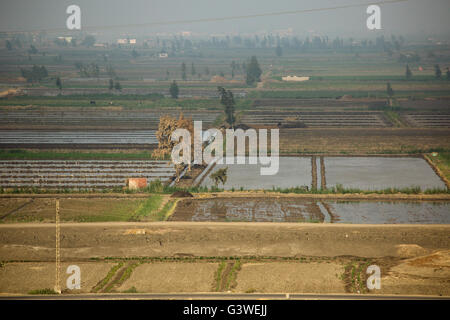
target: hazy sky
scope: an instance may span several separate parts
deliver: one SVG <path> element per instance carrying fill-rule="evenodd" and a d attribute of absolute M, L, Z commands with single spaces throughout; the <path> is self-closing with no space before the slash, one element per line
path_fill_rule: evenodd
<path fill-rule="evenodd" d="M 322 8 L 352 4 L 370 4 L 371 0 L 223 0 L 1 0 L 0 19 L 0 31 L 35 30 L 60 28 L 64 30 L 67 16 L 65 12 L 68 5 L 75 4 L 81 6 L 82 18 L 82 27 L 122 25 L 183 20 L 227 17 L 285 11 Z M 374 31 L 366 30 L 366 7 L 358 7 L 326 11 L 223 21 L 151 26 L 140 27 L 140 31 L 147 33 L 189 31 L 207 33 L 238 33 L 269 32 L 291 28 L 296 34 L 305 35 L 309 32 L 331 35 L 364 36 L 373 35 Z M 448 34 L 450 29 L 450 0 L 409 0 L 405 2 L 380 5 L 383 30 L 379 32 L 408 35 L 413 34 L 425 35 L 432 34 Z M 115 28 L 118 34 L 127 31 L 123 28 Z M 382 0 L 372 0 L 373 3 Z"/>

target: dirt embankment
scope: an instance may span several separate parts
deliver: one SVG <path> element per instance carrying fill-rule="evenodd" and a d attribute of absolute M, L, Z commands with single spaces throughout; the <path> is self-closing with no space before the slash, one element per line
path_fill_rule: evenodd
<path fill-rule="evenodd" d="M 85 259 L 107 257 L 170 257 L 183 255 L 192 256 L 271 256 L 282 257 L 305 256 L 321 256 L 332 257 L 341 256 L 376 257 L 399 256 L 399 245 L 412 244 L 419 246 L 426 251 L 450 248 L 450 225 L 325 225 L 294 223 L 235 223 L 163 222 L 158 223 L 69 223 L 61 224 L 61 246 L 62 260 Z M 0 261 L 16 260 L 53 261 L 55 252 L 55 224 L 9 224 L 0 226 Z"/>

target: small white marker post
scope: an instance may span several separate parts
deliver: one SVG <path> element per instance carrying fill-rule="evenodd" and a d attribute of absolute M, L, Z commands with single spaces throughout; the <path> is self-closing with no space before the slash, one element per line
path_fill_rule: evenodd
<path fill-rule="evenodd" d="M 60 239 L 59 212 L 60 208 L 59 199 L 56 199 L 56 214 L 55 218 L 56 230 L 56 262 L 55 283 L 55 287 L 54 291 L 58 293 L 59 294 L 61 293 L 60 284 Z"/>

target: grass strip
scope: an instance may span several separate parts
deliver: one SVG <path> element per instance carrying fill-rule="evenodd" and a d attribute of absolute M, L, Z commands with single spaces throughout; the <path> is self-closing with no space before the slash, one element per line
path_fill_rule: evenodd
<path fill-rule="evenodd" d="M 164 221 L 168 219 L 171 216 L 175 209 L 176 205 L 178 201 L 176 200 L 169 200 L 164 206 L 158 213 L 157 216 L 158 220 L 156 221 Z"/>
<path fill-rule="evenodd" d="M 228 276 L 228 278 L 226 284 L 226 289 L 229 290 L 229 289 L 233 288 L 236 283 L 237 274 L 240 269 L 241 269 L 241 262 L 240 260 L 236 260 Z"/>
<path fill-rule="evenodd" d="M 150 217 L 148 216 L 155 217 L 157 221 L 158 219 L 159 221 L 159 209 L 161 205 L 162 201 L 162 196 L 160 195 L 155 195 L 150 197 L 141 203 L 141 204 L 136 210 L 132 217 L 131 216 L 130 221 L 137 221 L 141 219 L 139 218 L 146 217 Z"/>
<path fill-rule="evenodd" d="M 96 293 L 100 291 L 101 289 L 107 285 L 116 273 L 124 264 L 124 262 L 120 261 L 118 264 L 113 266 L 108 273 L 105 278 L 100 281 L 92 290 L 92 292 Z"/>
<path fill-rule="evenodd" d="M 217 293 L 220 289 L 221 282 L 222 280 L 222 276 L 223 270 L 224 270 L 226 266 L 226 262 L 223 260 L 222 260 L 219 265 L 215 275 L 215 290 Z"/>
<path fill-rule="evenodd" d="M 135 268 L 139 265 L 140 265 L 140 262 L 136 263 L 135 263 L 128 266 L 125 271 L 120 278 L 116 284 L 119 285 L 120 285 L 126 281 L 131 275 Z"/>
<path fill-rule="evenodd" d="M 434 156 L 432 155 L 434 154 L 427 155 L 428 159 L 437 167 L 442 174 L 447 180 L 448 181 L 450 181 L 450 152 L 441 152 L 436 154 L 438 155 Z"/>
<path fill-rule="evenodd" d="M 28 294 L 33 295 L 54 295 L 59 294 L 52 289 L 46 288 L 44 289 L 38 289 L 29 291 Z"/>

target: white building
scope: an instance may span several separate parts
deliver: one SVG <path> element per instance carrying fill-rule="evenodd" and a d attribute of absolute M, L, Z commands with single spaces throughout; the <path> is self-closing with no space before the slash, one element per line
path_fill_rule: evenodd
<path fill-rule="evenodd" d="M 283 79 L 281 80 L 286 81 L 292 81 L 299 82 L 306 81 L 310 80 L 310 77 L 306 77 L 302 76 L 303 77 L 295 76 L 286 76 L 281 78 Z"/>
<path fill-rule="evenodd" d="M 67 37 L 61 36 L 57 38 L 59 39 L 57 40 L 65 41 L 67 43 L 71 43 L 72 41 L 72 37 Z"/>

